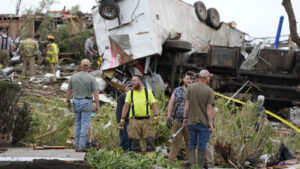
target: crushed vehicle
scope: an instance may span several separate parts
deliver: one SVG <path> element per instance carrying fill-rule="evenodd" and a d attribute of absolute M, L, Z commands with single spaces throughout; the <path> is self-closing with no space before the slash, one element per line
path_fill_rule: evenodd
<path fill-rule="evenodd" d="M 172 89 L 180 83 L 180 77 L 186 70 L 193 70 L 198 73 L 203 67 L 215 74 L 212 83 L 213 89 L 235 98 L 245 100 L 250 98 L 255 99 L 258 94 L 264 94 L 266 98 L 265 106 L 277 112 L 285 108 L 300 105 L 300 52 L 293 50 L 266 49 L 262 43 L 257 45 L 247 53 L 246 47 L 245 33 L 235 28 L 234 24 L 221 22 L 219 12 L 214 8 L 206 9 L 205 4 L 198 0 L 193 6 L 180 0 L 132 0 L 128 1 L 122 0 L 100 0 L 98 7 L 93 8 L 92 13 L 98 49 L 103 59 L 101 66 L 104 76 L 114 87 L 122 90 L 122 84 L 134 73 L 138 72 L 144 75 L 144 81 L 147 87 L 155 91 L 161 91 L 167 88 Z"/>

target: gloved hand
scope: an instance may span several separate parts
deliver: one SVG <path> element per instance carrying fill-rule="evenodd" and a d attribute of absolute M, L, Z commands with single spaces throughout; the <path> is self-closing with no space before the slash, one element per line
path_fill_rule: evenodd
<path fill-rule="evenodd" d="M 156 116 L 154 116 L 155 124 L 158 125 L 159 123 L 159 118 Z"/>
<path fill-rule="evenodd" d="M 168 118 L 166 122 L 166 126 L 170 129 L 172 127 L 173 123 L 173 122 L 172 118 Z"/>
<path fill-rule="evenodd" d="M 124 128 L 125 120 L 123 117 L 120 121 L 119 126 L 118 124 L 118 129 L 121 130 L 125 129 Z"/>

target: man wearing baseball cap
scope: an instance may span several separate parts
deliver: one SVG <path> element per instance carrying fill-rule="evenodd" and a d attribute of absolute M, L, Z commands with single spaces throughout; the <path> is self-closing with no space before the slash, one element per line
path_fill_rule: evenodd
<path fill-rule="evenodd" d="M 131 148 L 131 144 L 130 140 L 128 136 L 127 128 L 129 121 L 128 116 L 129 118 L 129 112 L 125 118 L 125 121 L 124 126 L 120 128 L 119 134 L 120 140 L 120 144 L 119 146 L 124 150 L 128 150 Z M 125 93 L 122 93 L 118 98 L 117 103 L 116 116 L 118 125 L 119 124 L 122 116 L 122 110 L 125 103 L 126 94 L 127 94 L 129 90 L 132 90 L 132 85 L 131 81 L 127 81 L 129 82 L 125 83 Z"/>
<path fill-rule="evenodd" d="M 213 121 L 214 111 L 213 106 L 215 102 L 215 97 L 212 89 L 208 86 L 213 75 L 207 70 L 201 70 L 199 73 L 199 82 L 191 84 L 188 88 L 185 95 L 184 121 L 184 125 L 188 125 L 189 137 L 190 137 L 189 142 L 190 162 L 191 166 L 196 164 L 196 157 L 195 150 L 198 144 L 199 151 L 198 149 L 198 158 L 197 160 L 200 168 L 204 168 L 204 161 L 206 150 L 206 146 L 208 141 L 210 137 L 210 133 L 214 131 L 213 125 Z"/>
<path fill-rule="evenodd" d="M 92 114 L 92 106 L 93 95 L 96 102 L 96 107 L 95 112 L 98 113 L 99 109 L 99 95 L 98 86 L 94 77 L 88 72 L 91 66 L 91 62 L 87 59 L 83 59 L 80 66 L 82 71 L 71 76 L 67 92 L 67 106 L 70 111 L 72 106 L 70 101 L 71 93 L 73 97 L 73 110 L 75 114 L 75 139 L 76 145 L 75 152 L 87 152 L 86 145 L 91 114 Z"/>

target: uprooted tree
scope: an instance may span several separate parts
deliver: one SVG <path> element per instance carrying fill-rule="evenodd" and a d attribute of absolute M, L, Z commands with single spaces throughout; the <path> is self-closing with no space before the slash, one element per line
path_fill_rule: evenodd
<path fill-rule="evenodd" d="M 290 30 L 291 40 L 296 43 L 299 48 L 300 46 L 300 38 L 297 32 L 297 23 L 295 15 L 293 9 L 292 5 L 291 0 L 283 0 L 282 3 L 282 4 L 284 7 L 287 13 L 289 21 L 289 26 Z"/>

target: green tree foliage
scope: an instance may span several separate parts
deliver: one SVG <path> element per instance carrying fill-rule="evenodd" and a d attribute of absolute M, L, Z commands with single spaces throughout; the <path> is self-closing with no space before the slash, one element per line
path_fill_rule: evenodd
<path fill-rule="evenodd" d="M 76 6 L 72 6 L 69 10 L 71 14 L 75 14 L 76 12 L 80 11 L 80 5 L 74 5 Z"/>
<path fill-rule="evenodd" d="M 24 10 L 23 13 L 28 14 L 40 14 L 46 12 L 51 9 L 51 5 L 52 7 L 53 5 L 58 3 L 57 1 L 53 0 L 42 0 L 37 4 L 39 4 L 38 6 L 34 8 L 35 7 L 31 7 Z"/>

